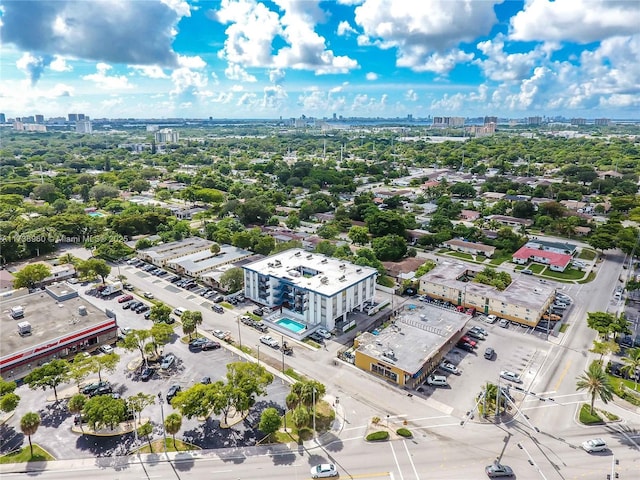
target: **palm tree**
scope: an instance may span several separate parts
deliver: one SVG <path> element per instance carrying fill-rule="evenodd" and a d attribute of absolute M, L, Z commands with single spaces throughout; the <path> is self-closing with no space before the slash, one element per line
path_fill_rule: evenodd
<path fill-rule="evenodd" d="M 598 396 L 605 404 L 613 398 L 613 390 L 606 373 L 603 369 L 601 364 L 597 362 L 593 362 L 589 367 L 590 368 L 577 378 L 576 387 L 578 391 L 586 390 L 591 397 L 590 408 L 590 412 L 593 416 L 594 402 Z"/>
<path fill-rule="evenodd" d="M 20 427 L 23 434 L 28 436 L 29 443 L 30 447 L 31 456 L 33 457 L 33 448 L 31 440 L 31 435 L 35 434 L 41 422 L 41 418 L 37 413 L 33 412 L 28 412 L 21 418 Z"/>
<path fill-rule="evenodd" d="M 173 436 L 173 446 L 177 451 L 175 436 L 182 426 L 182 416 L 177 413 L 172 413 L 166 417 L 164 427 L 167 433 Z"/>
<path fill-rule="evenodd" d="M 622 361 L 625 365 L 621 369 L 624 373 L 634 378 L 634 390 L 637 390 L 639 373 L 638 375 L 638 369 L 640 369 L 640 347 L 636 347 L 628 350 L 626 356 L 622 357 Z"/>

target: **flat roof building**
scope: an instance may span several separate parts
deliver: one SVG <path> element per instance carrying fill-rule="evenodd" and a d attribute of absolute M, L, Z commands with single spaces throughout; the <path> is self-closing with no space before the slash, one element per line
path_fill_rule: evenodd
<path fill-rule="evenodd" d="M 175 258 L 166 262 L 166 266 L 173 269 L 180 274 L 185 274 L 195 278 L 199 277 L 205 273 L 213 271 L 230 264 L 252 256 L 252 252 L 236 247 L 224 244 L 220 246 L 220 250 L 217 254 L 213 254 L 210 249 L 201 250 L 195 253 Z"/>
<path fill-rule="evenodd" d="M 365 302 L 374 300 L 377 272 L 374 268 L 355 265 L 346 261 L 308 252 L 302 249 L 290 249 L 243 266 L 245 283 L 245 297 L 263 305 L 272 310 L 279 310 L 279 314 L 304 323 L 309 327 L 320 326 L 332 330 L 347 322 L 348 313 L 358 309 L 362 312 Z"/>
<path fill-rule="evenodd" d="M 138 251 L 138 257 L 143 260 L 159 267 L 163 267 L 171 260 L 181 257 L 210 249 L 214 242 L 198 237 L 190 237 L 180 240 L 162 244 L 142 250 Z"/>
<path fill-rule="evenodd" d="M 105 343 L 115 342 L 117 335 L 117 327 L 116 320 L 78 296 L 77 287 L 65 282 L 58 282 L 34 293 L 17 296 L 4 296 L 2 304 L 2 315 L 0 315 L 0 326 L 2 333 L 0 341 L 0 375 L 7 380 L 19 380 L 25 376 L 33 369 L 53 359 L 73 356 L 80 351 L 90 351 Z M 19 320 L 14 319 L 10 312 L 17 307 L 22 307 L 23 315 Z M 29 329 L 24 329 L 25 323 L 29 324 Z M 18 323 L 22 323 L 22 328 L 18 328 Z"/>
<path fill-rule="evenodd" d="M 461 337 L 471 316 L 456 311 L 425 304 L 407 306 L 396 316 L 395 321 L 376 335 L 366 332 L 356 337 L 354 344 L 355 365 L 359 368 L 404 387 L 414 389 L 424 381 L 429 373 L 433 371 Z"/>
<path fill-rule="evenodd" d="M 537 325 L 540 319 L 548 310 L 555 297 L 555 289 L 552 285 L 535 280 L 529 276 L 524 275 L 512 277 L 512 282 L 502 291 L 492 286 L 474 282 L 473 279 L 480 270 L 476 270 L 465 264 L 441 261 L 438 266 L 421 277 L 419 291 L 435 299 L 445 300 L 457 306 L 461 305 L 467 308 L 475 308 L 478 313 L 491 314 L 530 326 Z"/>

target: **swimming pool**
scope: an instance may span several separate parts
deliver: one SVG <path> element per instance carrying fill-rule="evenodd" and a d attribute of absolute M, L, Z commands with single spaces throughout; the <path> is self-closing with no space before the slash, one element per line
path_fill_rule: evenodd
<path fill-rule="evenodd" d="M 295 333 L 299 333 L 307 328 L 305 325 L 301 323 L 288 318 L 283 318 L 275 322 L 277 324 Z"/>
<path fill-rule="evenodd" d="M 88 215 L 92 217 L 104 217 L 105 215 L 103 213 L 99 212 L 89 212 Z"/>

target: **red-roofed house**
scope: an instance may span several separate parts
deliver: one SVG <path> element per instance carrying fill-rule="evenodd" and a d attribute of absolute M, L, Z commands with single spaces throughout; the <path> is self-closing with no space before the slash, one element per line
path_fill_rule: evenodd
<path fill-rule="evenodd" d="M 512 261 L 518 264 L 523 265 L 531 261 L 548 265 L 551 270 L 556 271 L 563 272 L 567 267 L 571 261 L 572 257 L 571 255 L 549 251 L 531 248 L 525 246 L 521 248 L 513 254 Z"/>

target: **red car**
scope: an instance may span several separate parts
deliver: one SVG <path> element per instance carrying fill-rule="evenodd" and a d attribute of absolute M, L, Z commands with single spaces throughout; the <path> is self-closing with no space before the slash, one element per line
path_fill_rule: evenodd
<path fill-rule="evenodd" d="M 123 296 L 118 298 L 118 303 L 123 303 L 128 301 L 133 300 L 133 296 L 131 295 L 125 295 Z"/>
<path fill-rule="evenodd" d="M 460 341 L 463 342 L 469 343 L 471 346 L 475 348 L 477 344 L 477 342 L 473 340 L 469 337 L 467 336 L 463 336 Z"/>

